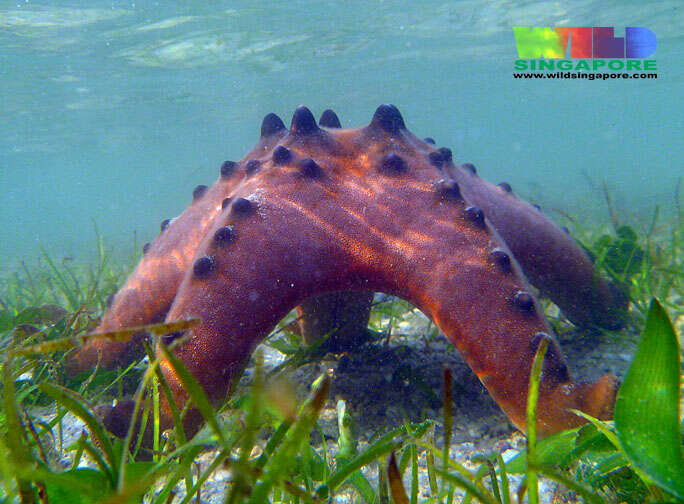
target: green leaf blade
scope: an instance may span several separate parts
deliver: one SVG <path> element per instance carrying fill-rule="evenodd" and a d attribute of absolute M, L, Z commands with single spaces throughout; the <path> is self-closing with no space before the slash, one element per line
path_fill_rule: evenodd
<path fill-rule="evenodd" d="M 615 409 L 615 423 L 619 438 L 627 455 L 635 465 L 643 470 L 656 484 L 684 500 L 684 458 L 682 454 L 679 413 L 679 401 L 681 358 L 677 337 L 666 313 L 655 297 L 651 303 L 645 327 L 633 361 L 618 393 Z"/>

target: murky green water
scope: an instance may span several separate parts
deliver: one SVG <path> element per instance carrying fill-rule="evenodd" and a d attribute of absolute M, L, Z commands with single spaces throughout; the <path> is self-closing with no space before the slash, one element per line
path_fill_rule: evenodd
<path fill-rule="evenodd" d="M 288 121 L 296 105 L 307 104 L 317 116 L 324 108 L 333 107 L 347 127 L 366 124 L 380 102 L 397 104 L 409 128 L 419 136 L 431 136 L 453 150 L 456 162 L 475 162 L 483 176 L 495 182 L 508 180 L 518 193 L 542 205 L 553 217 L 565 211 L 591 223 L 608 222 L 601 186 L 604 180 L 623 221 L 645 226 L 658 204 L 665 216 L 675 213 L 674 193 L 684 165 L 682 119 L 684 5 L 679 1 L 607 3 L 589 0 L 572 2 L 423 2 L 399 1 L 309 2 L 249 3 L 183 2 L 4 2 L 0 7 L 0 223 L 0 265 L 9 268 L 39 255 L 41 246 L 57 256 L 92 257 L 95 226 L 114 249 L 129 253 L 136 235 L 138 245 L 157 235 L 161 219 L 179 214 L 188 205 L 194 185 L 212 183 L 223 160 L 241 158 L 256 141 L 263 115 L 273 111 Z M 658 80 L 514 80 L 512 73 L 516 54 L 512 26 L 614 26 L 621 37 L 625 26 L 646 26 L 657 35 Z"/>

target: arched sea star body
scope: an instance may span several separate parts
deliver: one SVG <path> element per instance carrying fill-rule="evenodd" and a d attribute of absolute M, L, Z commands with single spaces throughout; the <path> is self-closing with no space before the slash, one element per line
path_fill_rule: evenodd
<path fill-rule="evenodd" d="M 450 149 L 437 148 L 409 132 L 396 106 L 380 105 L 367 128 L 341 129 L 336 114 L 326 110 L 318 125 L 307 107 L 296 109 L 289 131 L 278 117 L 270 113 L 262 123 L 260 143 L 240 162 L 225 162 L 213 187 L 197 186 L 190 207 L 176 219 L 162 223 L 162 233 L 146 250 L 143 258 L 102 319 L 100 332 L 165 320 L 200 319 L 176 353 L 215 403 L 223 401 L 254 348 L 293 307 L 300 305 L 304 337 L 311 340 L 330 329 L 338 317 L 331 312 L 347 313 L 353 306 L 355 331 L 365 324 L 372 291 L 382 291 L 407 299 L 429 316 L 458 349 L 514 425 L 524 429 L 527 388 L 532 359 L 541 337 L 552 333 L 522 271 L 576 322 L 614 327 L 625 299 L 596 273 L 590 260 L 569 236 L 534 207 L 514 196 L 506 183 L 496 187 L 480 179 L 471 165 L 455 166 Z M 611 414 L 615 391 L 615 378 L 608 374 L 594 384 L 572 381 L 557 343 L 552 338 L 545 362 L 539 402 L 539 427 L 546 434 L 580 423 L 567 408 L 577 408 L 603 419 Z M 138 353 L 138 344 L 94 339 L 72 358 L 73 369 L 89 369 L 98 362 L 109 367 L 129 361 Z M 168 362 L 161 365 L 180 409 L 188 398 Z M 186 429 L 194 433 L 201 419 L 193 408 L 185 418 Z M 163 405 L 163 426 L 171 425 L 170 409 Z"/>

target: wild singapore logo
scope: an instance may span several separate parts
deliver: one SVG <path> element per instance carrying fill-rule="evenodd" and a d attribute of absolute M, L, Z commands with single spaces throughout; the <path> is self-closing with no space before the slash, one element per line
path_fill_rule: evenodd
<path fill-rule="evenodd" d="M 657 64 L 655 59 L 647 59 L 655 53 L 657 42 L 656 36 L 650 29 L 641 27 L 625 27 L 625 37 L 616 37 L 614 27 L 513 27 L 518 57 L 515 62 L 513 76 L 517 79 L 575 79 L 598 80 L 621 79 L 657 79 Z"/>

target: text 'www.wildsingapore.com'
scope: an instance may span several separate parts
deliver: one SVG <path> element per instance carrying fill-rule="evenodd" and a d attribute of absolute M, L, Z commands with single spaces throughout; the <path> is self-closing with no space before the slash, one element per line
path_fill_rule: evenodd
<path fill-rule="evenodd" d="M 595 80 L 637 79 L 658 79 L 658 73 L 594 73 L 564 72 L 558 71 L 545 73 L 513 73 L 514 79 L 572 79 Z"/>
<path fill-rule="evenodd" d="M 625 27 L 625 37 L 616 37 L 613 27 L 513 27 L 518 57 L 515 61 L 512 75 L 516 79 L 552 79 L 609 80 L 658 79 L 656 59 L 645 59 L 654 54 L 657 44 L 656 36 L 650 29 L 642 27 Z"/>

